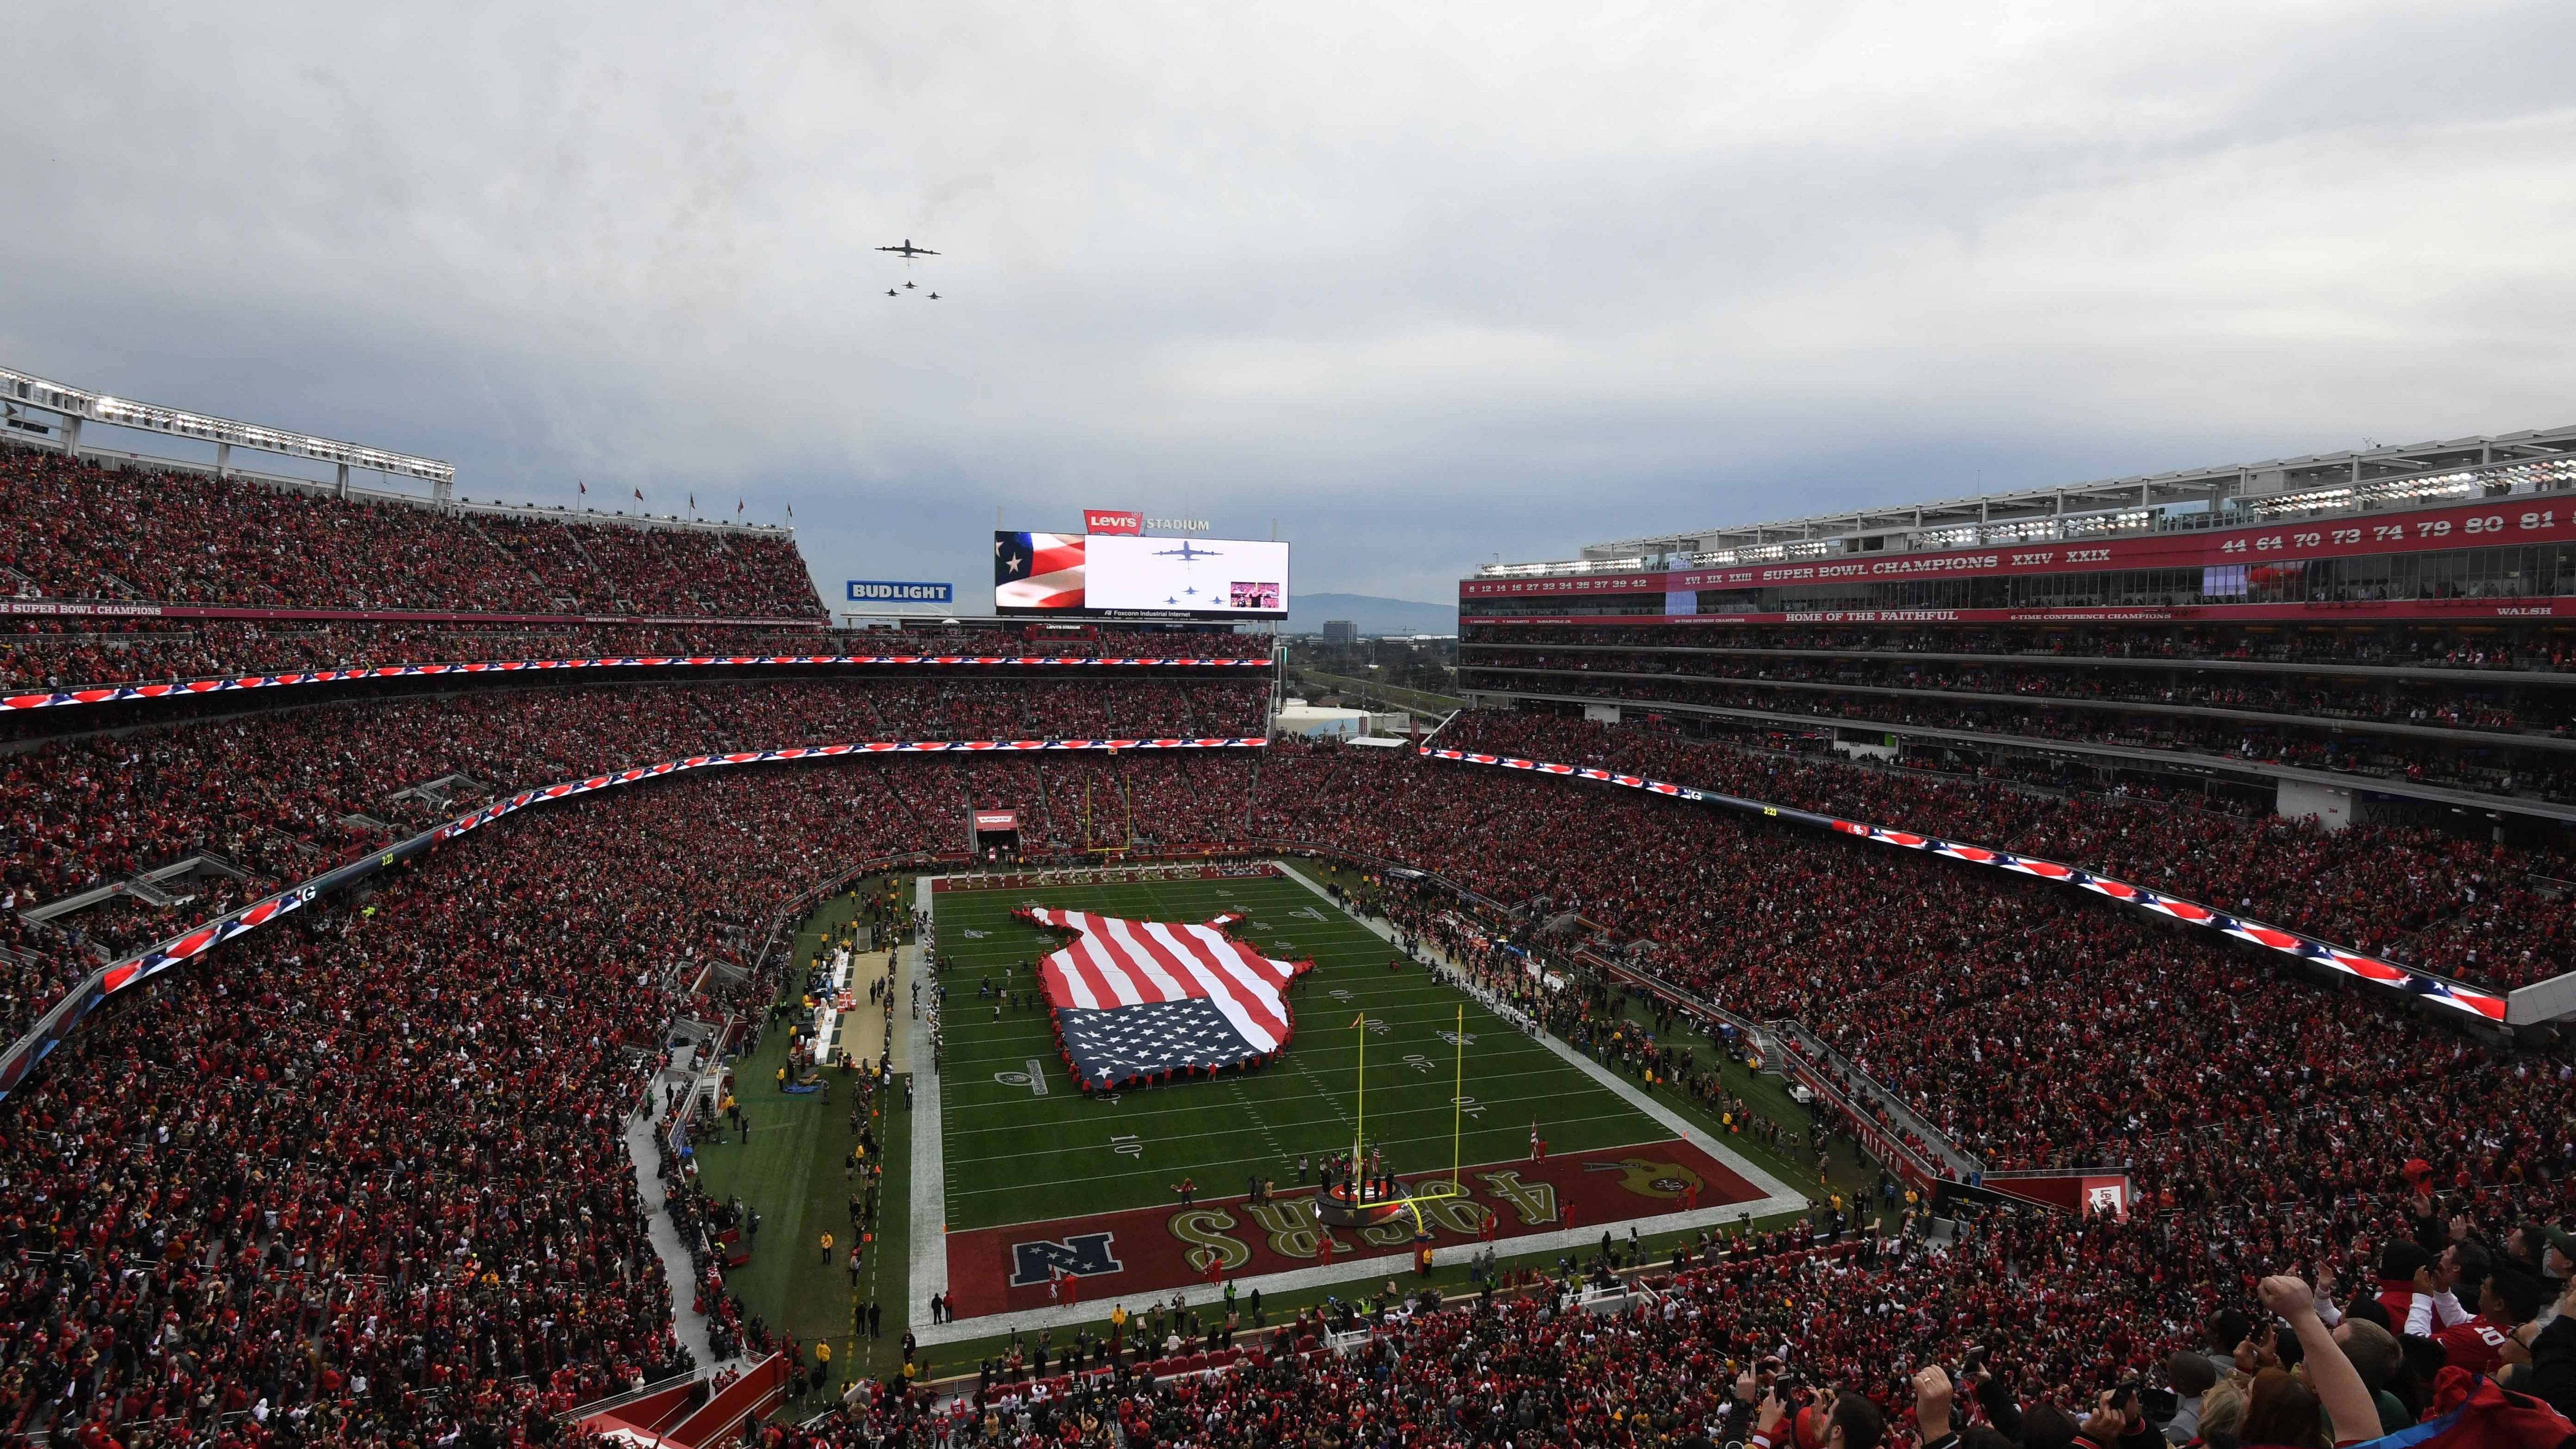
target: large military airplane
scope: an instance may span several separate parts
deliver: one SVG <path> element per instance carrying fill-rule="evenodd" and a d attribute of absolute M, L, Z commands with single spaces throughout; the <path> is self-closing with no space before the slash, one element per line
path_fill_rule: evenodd
<path fill-rule="evenodd" d="M 940 254 L 932 249 L 915 247 L 907 237 L 899 246 L 888 246 L 876 248 L 880 251 L 899 254 L 908 260 L 916 256 L 934 256 Z"/>
<path fill-rule="evenodd" d="M 1191 543 L 1185 539 L 1179 549 L 1156 551 L 1156 556 L 1178 557 L 1187 562 L 1205 558 L 1223 557 L 1221 553 L 1211 550 L 1194 549 Z"/>

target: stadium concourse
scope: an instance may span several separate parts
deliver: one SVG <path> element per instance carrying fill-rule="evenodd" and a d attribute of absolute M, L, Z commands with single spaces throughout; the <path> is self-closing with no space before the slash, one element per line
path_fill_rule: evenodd
<path fill-rule="evenodd" d="M 78 1028 L 17 1056 L 0 1114 L 0 1427 L 87 1446 L 551 1442 L 590 1437 L 562 1414 L 665 1376 L 718 1370 L 680 1347 L 684 1317 L 722 1363 L 792 1351 L 729 1287 L 713 1218 L 676 1161 L 645 1163 L 671 1208 L 648 1214 L 624 1139 L 681 1039 L 749 1045 L 792 982 L 766 941 L 860 871 L 953 870 L 976 806 L 1014 811 L 1026 856 L 1070 860 L 1103 843 L 1089 800 L 1120 799 L 1118 845 L 1135 855 L 1322 856 L 1367 868 L 1372 909 L 1606 1072 L 1716 1104 L 1714 1010 L 1762 1022 L 1776 1054 L 1838 1053 L 1817 1075 L 1924 1205 L 1685 1243 L 1640 1264 L 1620 1245 L 1510 1266 L 1488 1295 L 1436 1303 L 1408 1286 L 1227 1342 L 1084 1334 L 959 1385 L 909 1379 L 891 1342 L 849 1400 L 764 1425 L 765 1442 L 1471 1443 L 1916 1442 L 2297 1444 L 2358 1441 L 2461 1407 L 2545 1445 L 2571 1433 L 2539 1404 L 2576 1409 L 2576 1064 L 2554 1026 L 2504 1026 L 2042 881 L 1616 786 L 1327 744 L 1256 745 L 1264 697 L 1214 665 L 1140 665 L 1065 674 L 1040 666 L 551 680 L 481 674 L 384 694 L 289 687 L 26 711 L 6 778 L 12 1039 L 78 1005 Z M 269 611 L 259 632 L 165 611 L 138 654 L 56 612 L 19 658 L 50 687 L 341 661 L 616 655 L 642 644 L 751 653 L 785 626 L 822 624 L 791 546 L 580 521 L 516 524 L 11 455 L 0 552 L 34 601 Z M 2545 850 L 2388 824 L 2329 833 L 2137 791 L 2035 795 L 2001 774 L 1914 775 L 1534 712 L 1472 711 L 1438 742 L 1632 771 L 2120 871 L 2330 940 L 2498 986 L 2557 977 L 2573 964 Z M 2125 1179 L 2117 1213 L 2017 1205 L 1986 1182 L 2052 1165 Z M 1207 738 L 1207 748 L 964 752 L 953 742 Z M 775 758 L 764 752 L 828 742 L 944 747 Z M 435 622 L 297 617 L 346 610 L 451 614 Z M 1779 1422 L 1773 1393 L 1817 1401 L 1806 1428 Z M 636 769 L 730 754 L 763 756 L 738 768 Z M 1561 990 L 1525 974 L 1530 949 L 1558 965 Z M 1974 1161 L 1976 1183 L 1910 1167 Z"/>

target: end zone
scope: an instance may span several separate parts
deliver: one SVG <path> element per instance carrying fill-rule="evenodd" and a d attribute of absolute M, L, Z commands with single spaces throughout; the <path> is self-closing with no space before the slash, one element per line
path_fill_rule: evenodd
<path fill-rule="evenodd" d="M 1263 1280 L 1303 1270 L 1318 1270 L 1319 1280 L 1379 1276 L 1409 1266 L 1418 1226 L 1410 1213 L 1374 1227 L 1329 1229 L 1318 1222 L 1311 1186 L 1255 1202 L 1241 1196 L 950 1234 L 946 1240 L 951 1304 L 962 1319 L 1059 1307 L 1049 1285 L 1058 1271 L 1074 1279 L 1079 1297 L 1097 1307 L 1115 1298 L 1137 1303 L 1216 1278 Z M 1462 1170 L 1453 1196 L 1446 1171 L 1412 1176 L 1407 1188 L 1444 1195 L 1420 1204 L 1420 1227 L 1434 1247 L 1473 1251 L 1489 1240 L 1515 1254 L 1565 1242 L 1588 1243 L 1615 1228 L 1734 1222 L 1765 1194 L 1688 1142 L 1669 1140 L 1534 1161 L 1480 1164 Z"/>

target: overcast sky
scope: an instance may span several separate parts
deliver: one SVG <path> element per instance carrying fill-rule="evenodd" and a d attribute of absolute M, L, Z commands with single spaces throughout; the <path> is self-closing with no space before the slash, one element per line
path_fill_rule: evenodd
<path fill-rule="evenodd" d="M 1477 562 L 1566 556 L 1585 541 L 1861 505 L 2576 421 L 2576 112 L 2565 77 L 2576 7 L 2560 4 L 1760 5 L 678 5 L 91 6 L 13 25 L 0 109 L 0 363 L 79 385 L 453 459 L 464 496 L 570 503 L 575 487 L 775 521 L 790 500 L 816 578 L 951 579 L 981 603 L 996 507 L 1015 528 L 1077 528 L 1084 505 L 1210 518 L 1221 532 L 1294 541 L 1297 587 L 1442 600 Z M 946 255 L 907 268 L 871 248 L 909 237 Z"/>

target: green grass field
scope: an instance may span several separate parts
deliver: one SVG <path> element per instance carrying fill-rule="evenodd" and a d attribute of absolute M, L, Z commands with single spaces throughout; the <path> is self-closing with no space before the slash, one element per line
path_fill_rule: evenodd
<path fill-rule="evenodd" d="M 1659 1141 L 1674 1134 L 1414 964 L 1390 972 L 1391 946 L 1299 882 L 1276 877 L 942 893 L 936 903 L 940 950 L 950 958 L 942 1114 L 947 1225 L 957 1231 L 1157 1205 L 1187 1176 L 1209 1197 L 1241 1195 L 1252 1175 L 1294 1184 L 1298 1162 L 1350 1146 L 1360 1110 L 1358 1070 L 1365 1040 L 1367 1134 L 1399 1172 L 1448 1167 L 1454 1117 L 1463 1127 L 1458 1153 L 1467 1165 L 1523 1158 L 1533 1119 L 1554 1153 Z M 1112 1102 L 1082 1096 L 1063 1067 L 1031 965 L 1060 946 L 1062 937 L 1011 918 L 1026 903 L 1148 920 L 1197 921 L 1231 910 L 1248 915 L 1240 934 L 1269 956 L 1317 963 L 1290 996 L 1298 1034 L 1276 1062 L 1249 1074 L 1122 1093 Z M 1006 968 L 1023 1005 L 1000 1011 L 977 995 L 980 981 L 1002 986 Z M 1466 1033 L 1464 1110 L 1451 1106 L 1461 1006 Z M 1033 1062 L 1045 1093 L 1027 1083 Z"/>

